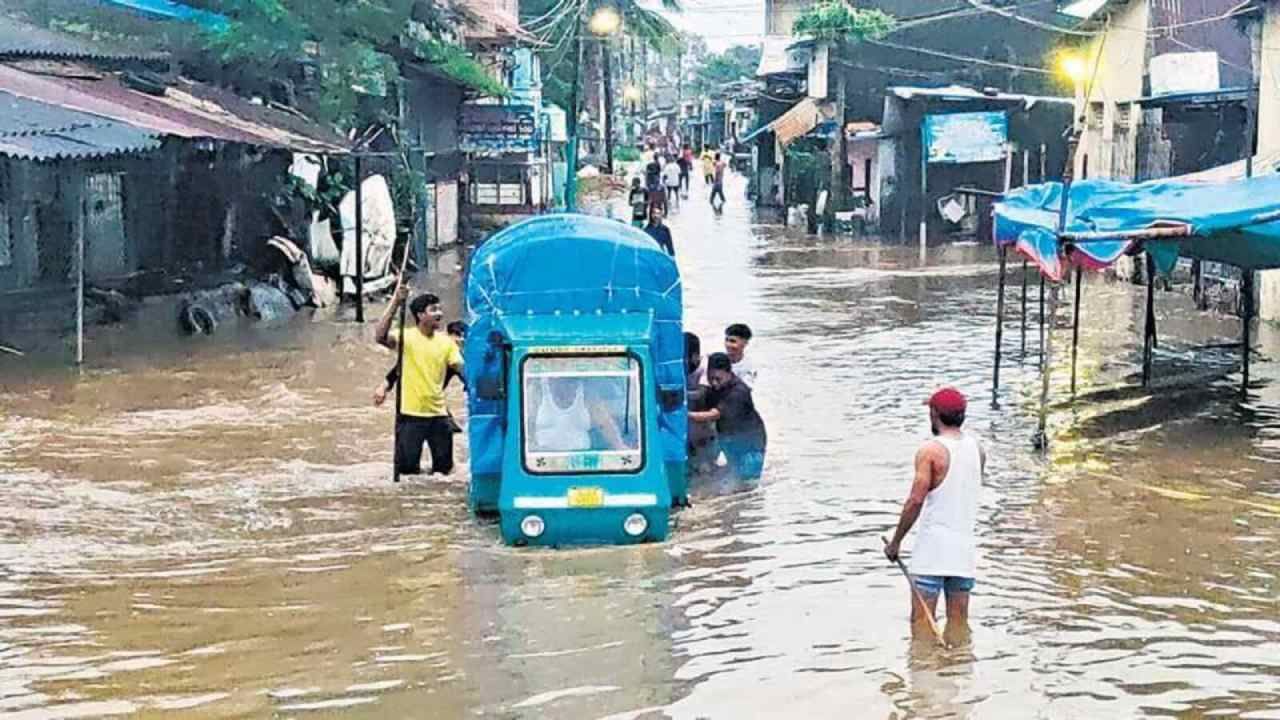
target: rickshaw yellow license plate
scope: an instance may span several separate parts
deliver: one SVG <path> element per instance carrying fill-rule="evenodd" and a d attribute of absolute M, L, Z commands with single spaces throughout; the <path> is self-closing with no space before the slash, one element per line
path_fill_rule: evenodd
<path fill-rule="evenodd" d="M 570 508 L 595 508 L 602 507 L 604 503 L 604 492 L 602 488 L 598 487 L 575 487 L 568 490 L 568 504 Z"/>

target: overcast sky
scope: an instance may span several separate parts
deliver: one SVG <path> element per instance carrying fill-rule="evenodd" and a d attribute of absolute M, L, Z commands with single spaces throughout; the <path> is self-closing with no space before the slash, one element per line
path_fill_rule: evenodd
<path fill-rule="evenodd" d="M 722 51 L 729 46 L 737 44 L 754 44 L 759 42 L 764 30 L 764 0 L 680 0 L 684 12 L 668 14 L 674 24 L 682 30 L 700 35 L 705 38 L 712 51 Z M 656 6 L 656 2 L 650 0 L 649 4 Z"/>

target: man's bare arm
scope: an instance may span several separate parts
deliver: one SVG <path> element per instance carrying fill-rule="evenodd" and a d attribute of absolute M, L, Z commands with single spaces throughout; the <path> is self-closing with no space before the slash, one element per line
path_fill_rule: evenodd
<path fill-rule="evenodd" d="M 898 557 L 901 543 L 917 520 L 926 498 L 932 487 L 936 443 L 931 442 L 920 448 L 916 455 L 914 466 L 914 477 L 910 492 L 904 503 L 893 539 L 885 548 L 886 556 L 895 561 Z"/>

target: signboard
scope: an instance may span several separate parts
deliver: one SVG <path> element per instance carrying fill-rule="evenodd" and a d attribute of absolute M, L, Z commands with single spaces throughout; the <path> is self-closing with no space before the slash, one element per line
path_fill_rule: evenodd
<path fill-rule="evenodd" d="M 459 148 L 464 152 L 504 153 L 517 152 L 536 152 L 538 143 L 538 119 L 533 105 L 462 104 L 459 111 Z"/>
<path fill-rule="evenodd" d="M 1149 63 L 1149 71 L 1151 94 L 1155 96 L 1185 92 L 1215 91 L 1220 89 L 1219 60 L 1217 52 L 1187 52 L 1167 53 L 1153 57 Z"/>
<path fill-rule="evenodd" d="M 923 129 L 923 140 L 927 149 L 927 160 L 931 163 L 953 164 L 998 161 L 1004 159 L 1008 137 L 1008 122 L 1006 114 L 1001 111 L 925 115 Z"/>

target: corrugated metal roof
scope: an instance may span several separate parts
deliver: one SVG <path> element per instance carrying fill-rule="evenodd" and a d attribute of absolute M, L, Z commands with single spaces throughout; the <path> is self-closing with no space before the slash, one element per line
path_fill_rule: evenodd
<path fill-rule="evenodd" d="M 113 61 L 136 60 L 152 61 L 166 59 L 165 53 L 136 51 L 108 46 L 71 35 L 50 30 L 0 15 L 0 58 L 88 59 Z"/>
<path fill-rule="evenodd" d="M 148 95 L 125 87 L 115 77 L 99 80 L 76 77 L 45 77 L 23 72 L 14 68 L 0 65 L 0 87 L 16 95 L 109 118 L 160 134 L 192 139 L 208 139 L 279 148 L 311 153 L 346 153 L 350 145 L 337 133 L 303 117 L 253 103 L 228 91 L 185 80 L 170 88 L 161 96 Z"/>
<path fill-rule="evenodd" d="M 92 158 L 157 149 L 161 143 L 155 135 L 121 122 L 20 97 L 0 90 L 0 154 L 23 159 L 41 161 Z"/>

